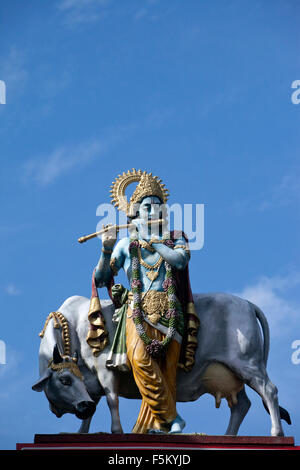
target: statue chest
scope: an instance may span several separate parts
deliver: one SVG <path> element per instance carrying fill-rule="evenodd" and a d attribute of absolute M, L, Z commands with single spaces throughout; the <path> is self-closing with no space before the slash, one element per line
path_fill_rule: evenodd
<path fill-rule="evenodd" d="M 141 248 L 140 253 L 139 261 L 140 271 L 140 279 L 143 285 L 143 291 L 147 290 L 151 285 L 151 288 L 159 291 L 163 291 L 163 283 L 165 279 L 165 275 L 166 271 L 163 258 L 157 253 L 152 253 L 145 249 Z M 131 266 L 131 260 L 129 256 L 128 256 L 124 264 L 124 268 L 128 278 L 129 282 L 131 281 L 131 275 L 132 271 Z"/>

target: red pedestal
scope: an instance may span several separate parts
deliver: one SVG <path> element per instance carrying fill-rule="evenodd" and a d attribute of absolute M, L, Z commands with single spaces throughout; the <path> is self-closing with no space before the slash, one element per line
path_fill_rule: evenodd
<path fill-rule="evenodd" d="M 300 446 L 295 446 L 293 437 L 240 436 L 215 436 L 195 434 L 162 435 L 144 434 L 121 434 L 93 433 L 91 434 L 39 434 L 35 435 L 34 444 L 26 443 L 17 443 L 17 450 L 94 450 L 110 452 L 113 455 L 120 452 L 129 451 L 133 453 L 139 451 L 146 451 L 157 454 L 164 453 L 184 452 L 206 450 L 263 450 L 267 451 L 271 450 L 292 451 L 300 450 Z"/>

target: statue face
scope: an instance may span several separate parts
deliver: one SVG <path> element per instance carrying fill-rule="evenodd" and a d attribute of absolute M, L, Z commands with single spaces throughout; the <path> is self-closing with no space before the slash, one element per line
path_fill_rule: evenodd
<path fill-rule="evenodd" d="M 141 202 L 139 208 L 139 217 L 144 220 L 146 221 L 151 220 L 155 220 L 161 218 L 162 206 L 161 208 L 162 204 L 161 199 L 156 196 L 148 196 L 150 197 L 145 197 Z"/>

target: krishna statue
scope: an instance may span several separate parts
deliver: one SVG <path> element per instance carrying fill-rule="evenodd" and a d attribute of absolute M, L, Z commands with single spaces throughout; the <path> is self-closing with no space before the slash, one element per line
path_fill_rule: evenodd
<path fill-rule="evenodd" d="M 140 411 L 132 433 L 181 433 L 185 426 L 185 421 L 178 413 L 176 407 L 176 373 L 178 366 L 187 371 L 193 368 L 199 322 L 195 309 L 190 284 L 188 267 L 190 256 L 187 236 L 181 231 L 169 231 L 166 207 L 168 192 L 161 180 L 146 171 L 132 169 L 116 178 L 112 185 L 111 194 L 112 202 L 118 209 L 126 213 L 129 224 L 129 237 L 124 237 L 117 242 L 115 226 L 106 226 L 106 232 L 102 234 L 102 253 L 93 274 L 93 288 L 89 316 L 92 327 L 86 340 L 94 350 L 94 354 L 108 344 L 108 338 L 98 332 L 97 325 L 92 326 L 97 296 L 97 288 L 106 287 L 116 309 L 114 316 L 117 325 L 106 366 L 116 370 L 131 370 L 142 399 Z M 123 267 L 129 282 L 129 290 L 120 284 L 116 284 L 114 279 Z M 131 183 L 138 183 L 128 203 L 125 191 Z"/>

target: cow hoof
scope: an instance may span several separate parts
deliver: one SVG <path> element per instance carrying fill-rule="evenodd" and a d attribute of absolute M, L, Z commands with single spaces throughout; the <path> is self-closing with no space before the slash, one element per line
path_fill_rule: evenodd
<path fill-rule="evenodd" d="M 275 432 L 271 431 L 271 436 L 276 437 L 284 437 L 284 432 L 282 431 Z"/>

